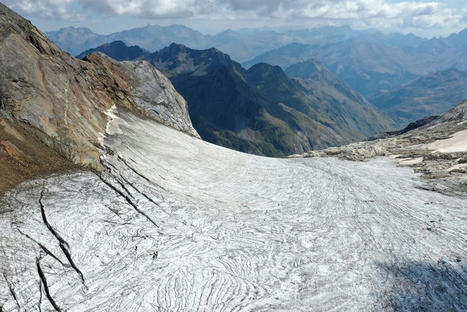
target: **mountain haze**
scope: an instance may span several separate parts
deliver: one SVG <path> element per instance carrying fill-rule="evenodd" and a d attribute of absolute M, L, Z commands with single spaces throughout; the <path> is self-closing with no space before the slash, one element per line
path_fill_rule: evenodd
<path fill-rule="evenodd" d="M 204 35 L 197 31 L 182 25 L 159 26 L 157 25 L 148 25 L 146 26 L 122 31 L 106 35 L 102 35 L 94 33 L 88 28 L 82 28 L 68 27 L 56 31 L 46 32 L 47 36 L 58 45 L 68 52 L 73 55 L 77 55 L 85 51 L 96 47 L 106 43 L 110 43 L 116 41 L 122 41 L 129 45 L 136 45 L 149 51 L 154 51 L 162 48 L 174 42 L 189 44 L 190 46 L 202 48 L 208 46 L 209 36 Z"/>
<path fill-rule="evenodd" d="M 130 29 L 106 35 L 97 34 L 86 28 L 67 27 L 56 31 L 47 32 L 48 36 L 57 44 L 73 55 L 106 43 L 119 40 L 123 41 L 129 45 L 137 45 L 147 50 L 152 51 L 158 50 L 172 43 L 178 43 L 199 49 L 204 49 L 214 47 L 228 54 L 235 60 L 241 62 L 246 62 L 259 55 L 292 43 L 298 43 L 310 45 L 324 46 L 355 39 L 366 42 L 372 42 L 388 46 L 393 46 L 404 49 L 415 49 L 422 43 L 431 41 L 411 34 L 392 33 L 388 34 L 373 29 L 363 30 L 356 30 L 346 26 L 324 26 L 308 29 L 274 30 L 249 28 L 233 30 L 228 29 L 213 35 L 204 34 L 183 25 L 160 26 L 156 25 L 147 25 L 147 26 Z M 455 42 L 463 39 L 457 34 L 453 34 L 449 40 L 451 48 L 455 47 Z M 435 38 L 434 41 L 445 40 L 442 38 Z"/>
<path fill-rule="evenodd" d="M 370 95 L 380 90 L 388 90 L 413 79 L 418 75 L 409 72 L 405 69 L 404 65 L 400 64 L 400 60 L 405 61 L 403 57 L 403 51 L 397 47 L 393 47 L 389 48 L 381 43 L 364 41 L 360 39 L 353 39 L 345 41 L 322 46 L 309 45 L 303 44 L 291 44 L 263 54 L 246 63 L 246 65 L 254 64 L 258 62 L 265 62 L 286 68 L 293 64 L 302 62 L 311 58 L 320 61 L 334 73 L 339 78 L 349 84 L 352 88 L 365 96 Z"/>
<path fill-rule="evenodd" d="M 466 36 L 467 30 L 446 38 L 439 38 L 428 40 L 418 40 L 409 36 L 400 37 L 395 35 L 388 38 L 372 36 L 361 38 L 353 38 L 346 40 L 322 45 L 294 43 L 266 52 L 243 64 L 247 67 L 260 62 L 265 62 L 285 68 L 293 64 L 305 61 L 312 58 L 321 62 L 337 76 L 357 91 L 365 96 L 371 96 L 380 92 L 389 91 L 424 75 L 453 67 L 463 70 L 467 69 L 467 53 L 465 53 Z"/>
<path fill-rule="evenodd" d="M 173 43 L 182 44 L 197 49 L 217 48 L 248 67 L 261 62 L 280 66 L 285 69 L 292 64 L 305 61 L 312 58 L 321 62 L 337 76 L 355 90 L 367 97 L 396 88 L 415 79 L 433 72 L 444 70 L 453 67 L 463 70 L 467 69 L 466 43 L 467 39 L 467 29 L 444 38 L 424 39 L 411 34 L 392 33 L 388 34 L 374 30 L 354 30 L 347 26 L 337 27 L 320 27 L 316 28 L 278 31 L 259 29 L 226 30 L 214 35 L 207 35 L 181 25 L 161 26 L 149 25 L 145 27 L 136 28 L 107 35 L 98 35 L 85 28 L 67 28 L 47 33 L 51 39 L 66 50 L 75 55 L 103 44 L 119 40 L 129 45 L 137 45 L 146 50 L 153 52 Z"/>
<path fill-rule="evenodd" d="M 349 26 L 335 27 L 322 27 L 310 29 L 280 31 L 253 29 L 226 30 L 214 35 L 203 34 L 197 31 L 181 25 L 160 26 L 156 25 L 148 25 L 144 27 L 135 28 L 106 35 L 97 34 L 86 28 L 67 27 L 56 31 L 47 32 L 47 36 L 66 51 L 74 55 L 106 43 L 120 40 L 129 45 L 137 45 L 149 51 L 156 51 L 172 43 L 183 44 L 195 48 L 204 49 L 214 47 L 225 52 L 238 61 L 247 61 L 257 55 L 293 42 L 322 44 L 341 41 L 352 38 L 364 36 L 373 36 L 374 31 L 364 31 L 352 30 Z M 387 38 L 384 34 L 379 33 L 383 37 Z"/>

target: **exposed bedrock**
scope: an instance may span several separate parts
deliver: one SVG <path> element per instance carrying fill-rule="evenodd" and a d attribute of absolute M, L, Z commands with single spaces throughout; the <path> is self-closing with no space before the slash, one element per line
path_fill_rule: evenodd
<path fill-rule="evenodd" d="M 197 137 L 188 115 L 186 102 L 175 90 L 170 81 L 147 62 L 126 62 L 120 63 L 102 54 L 93 54 L 82 60 L 76 59 L 61 50 L 28 21 L 0 4 L 0 83 L 0 139 L 19 149 L 16 157 L 7 152 L 0 154 L 2 162 L 11 164 L 9 170 L 14 170 L 14 166 L 28 160 L 23 154 L 27 154 L 27 150 L 21 150 L 20 145 L 44 144 L 72 163 L 99 170 L 103 169 L 100 162 L 102 143 L 109 122 L 115 109 L 127 110 L 146 118 L 152 119 Z M 34 134 L 34 138 L 16 136 L 8 138 L 8 127 L 19 127 L 25 131 Z M 44 169 L 37 172 L 48 172 Z M 52 161 L 57 158 L 50 156 Z"/>

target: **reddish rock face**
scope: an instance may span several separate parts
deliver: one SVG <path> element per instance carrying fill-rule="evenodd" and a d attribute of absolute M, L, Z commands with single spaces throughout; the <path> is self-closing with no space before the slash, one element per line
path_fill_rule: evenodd
<path fill-rule="evenodd" d="M 104 61 L 98 61 L 96 56 L 91 62 L 77 60 L 62 51 L 31 24 L 2 5 L 0 13 L 0 67 L 3 74 L 0 78 L 0 86 L 2 102 L 2 115 L 13 121 L 21 121 L 41 131 L 43 140 L 73 162 L 99 169 L 99 153 L 96 145 L 100 134 L 105 132 L 107 117 L 105 113 L 117 100 L 126 106 L 125 99 L 118 99 L 115 92 L 117 88 L 123 94 L 128 93 L 124 82 L 125 76 L 110 72 L 112 67 Z"/>
<path fill-rule="evenodd" d="M 191 124 L 185 100 L 176 92 L 169 80 L 150 64 L 143 62 L 128 62 L 120 63 L 102 54 L 93 54 L 82 60 L 76 59 L 61 50 L 27 20 L 0 4 L 0 92 L 0 118 L 14 125 L 19 123 L 35 133 L 40 141 L 73 163 L 101 171 L 100 154 L 101 141 L 104 137 L 109 119 L 107 112 L 114 107 L 123 109 L 193 135 L 198 136 Z"/>
<path fill-rule="evenodd" d="M 59 154 L 54 150 L 41 142 L 39 135 L 39 131 L 23 123 L 17 122 L 11 122 L 3 118 L 0 122 L 0 194 L 2 194 L 19 183 L 35 176 L 76 168 L 77 166 Z"/>

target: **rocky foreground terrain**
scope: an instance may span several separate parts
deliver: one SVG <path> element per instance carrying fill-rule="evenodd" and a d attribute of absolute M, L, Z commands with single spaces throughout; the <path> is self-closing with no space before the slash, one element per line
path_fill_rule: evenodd
<path fill-rule="evenodd" d="M 366 161 L 343 160 L 336 157 L 276 159 L 243 154 L 202 141 L 193 129 L 183 100 L 165 77 L 146 62 L 117 62 L 96 53 L 81 61 L 64 54 L 27 21 L 0 4 L 0 65 L 4 74 L 0 77 L 2 166 L 2 180 L 16 179 L 18 171 L 25 174 L 8 185 L 0 200 L 0 311 L 465 311 L 467 307 L 467 272 L 465 253 L 467 246 L 467 200 L 454 177 L 464 178 L 465 103 L 423 128 L 395 137 L 312 154 L 316 156 L 338 156 L 360 160 L 379 155 L 400 155 L 421 168 L 442 168 L 447 178 L 433 176 L 434 181 L 448 181 L 449 195 L 427 189 L 425 179 L 387 157 L 372 158 Z"/>

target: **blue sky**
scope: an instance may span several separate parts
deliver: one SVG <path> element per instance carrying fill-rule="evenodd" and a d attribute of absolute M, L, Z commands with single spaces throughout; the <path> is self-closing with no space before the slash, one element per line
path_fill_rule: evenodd
<path fill-rule="evenodd" d="M 203 32 L 214 33 L 229 29 L 252 27 L 288 27 L 307 28 L 319 25 L 349 25 L 354 28 L 374 28 L 386 31 L 412 32 L 426 37 L 444 35 L 467 28 L 467 0 L 420 0 L 410 1 L 388 0 L 3 0 L 4 3 L 30 20 L 43 31 L 53 30 L 68 26 L 87 27 L 98 33 L 108 33 L 151 24 L 167 25 L 172 24 L 183 24 Z"/>

